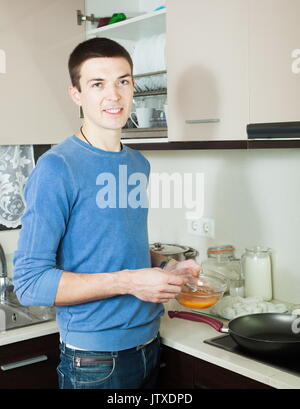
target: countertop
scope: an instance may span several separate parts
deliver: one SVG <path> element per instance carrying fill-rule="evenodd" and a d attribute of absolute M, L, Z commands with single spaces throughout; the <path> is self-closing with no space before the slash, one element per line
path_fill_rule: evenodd
<path fill-rule="evenodd" d="M 221 334 L 208 325 L 203 323 L 184 320 L 176 318 L 170 319 L 166 313 L 162 318 L 160 332 L 163 344 L 170 347 L 227 369 L 275 388 L 282 389 L 300 389 L 300 377 L 287 373 L 283 371 L 245 357 L 240 356 L 216 347 L 203 343 L 204 340 L 215 337 Z"/>
<path fill-rule="evenodd" d="M 18 342 L 30 339 L 41 336 L 52 334 L 58 332 L 58 327 L 55 320 L 45 322 L 15 329 L 13 329 L 6 331 L 0 332 L 0 346 L 6 345 L 12 343 Z"/>
<path fill-rule="evenodd" d="M 160 332 L 163 344 L 211 363 L 263 383 L 279 389 L 300 389 L 300 377 L 289 374 L 283 371 L 241 356 L 226 351 L 207 344 L 203 343 L 204 340 L 218 336 L 218 333 L 212 328 L 205 324 L 176 318 L 170 319 L 166 313 L 162 318 Z M 58 332 L 58 327 L 55 321 L 50 321 L 0 333 L 0 346 L 33 338 Z"/>

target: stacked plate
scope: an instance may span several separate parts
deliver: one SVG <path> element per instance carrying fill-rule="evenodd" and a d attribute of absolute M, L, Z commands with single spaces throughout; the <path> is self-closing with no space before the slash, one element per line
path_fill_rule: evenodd
<path fill-rule="evenodd" d="M 151 73 L 166 70 L 165 47 L 166 42 L 165 33 L 156 35 L 139 40 L 136 44 L 132 56 L 134 66 L 133 75 L 138 75 Z M 166 74 L 162 74 L 160 75 L 153 75 L 141 77 L 137 77 L 135 80 L 136 84 L 136 91 L 141 92 L 165 89 L 166 87 Z"/>

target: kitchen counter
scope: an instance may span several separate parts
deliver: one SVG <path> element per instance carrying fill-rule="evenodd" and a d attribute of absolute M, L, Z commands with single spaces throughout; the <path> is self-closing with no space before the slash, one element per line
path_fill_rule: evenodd
<path fill-rule="evenodd" d="M 218 333 L 212 328 L 206 324 L 176 318 L 170 319 L 166 313 L 162 318 L 160 332 L 163 344 L 170 347 L 216 365 L 232 371 L 278 389 L 300 389 L 300 377 L 295 376 L 278 369 L 269 366 L 215 347 L 207 344 L 203 343 L 204 340 L 218 336 Z M 0 346 L 58 332 L 58 327 L 55 321 L 41 323 L 0 333 Z"/>
<path fill-rule="evenodd" d="M 58 332 L 58 327 L 55 320 L 51 320 L 53 321 L 43 322 L 39 324 L 30 325 L 28 326 L 1 332 L 0 333 L 0 346 L 22 341 L 34 338 L 51 334 Z"/>
<path fill-rule="evenodd" d="M 253 360 L 204 343 L 202 342 L 207 339 L 216 337 L 221 334 L 208 325 L 203 323 L 184 320 L 176 318 L 170 319 L 166 313 L 162 318 L 160 332 L 163 344 L 167 346 L 229 370 L 278 389 L 300 389 L 300 377 L 287 373 L 283 371 Z"/>

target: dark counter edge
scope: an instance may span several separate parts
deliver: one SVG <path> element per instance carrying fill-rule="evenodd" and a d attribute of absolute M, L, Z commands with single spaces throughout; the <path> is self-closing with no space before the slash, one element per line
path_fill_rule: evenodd
<path fill-rule="evenodd" d="M 300 139 L 295 140 L 237 140 L 215 141 L 207 141 L 173 142 L 129 143 L 128 146 L 134 149 L 141 150 L 202 150 L 225 149 L 269 149 L 300 148 Z M 44 153 L 51 148 L 51 145 L 34 145 L 34 153 L 35 161 Z M 124 139 L 121 141 L 126 145 L 126 140 Z"/>
<path fill-rule="evenodd" d="M 165 142 L 137 143 L 131 143 L 127 145 L 133 149 L 142 150 L 201 150 L 224 149 L 271 149 L 298 148 L 300 148 L 300 140 L 228 140 L 224 141 L 202 141 L 180 142 Z M 123 143 L 126 144 L 126 140 L 122 140 Z"/>

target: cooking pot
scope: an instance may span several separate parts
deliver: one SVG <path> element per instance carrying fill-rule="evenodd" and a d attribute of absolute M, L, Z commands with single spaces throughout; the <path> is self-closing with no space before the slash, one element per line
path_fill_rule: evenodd
<path fill-rule="evenodd" d="M 279 357 L 290 356 L 296 359 L 299 355 L 300 351 L 300 345 L 299 316 L 281 313 L 267 313 L 251 314 L 238 317 L 230 321 L 227 328 L 223 328 L 223 322 L 214 319 L 210 317 L 195 313 L 189 312 L 168 311 L 169 318 L 179 318 L 207 323 L 219 332 L 225 332 L 229 334 L 239 346 L 257 355 Z"/>
<path fill-rule="evenodd" d="M 195 259 L 199 254 L 199 252 L 191 247 L 173 244 L 166 244 L 158 242 L 157 242 L 150 244 L 150 249 L 156 253 L 162 255 L 166 256 L 169 259 L 174 259 L 178 261 L 182 261 L 188 259 Z"/>

